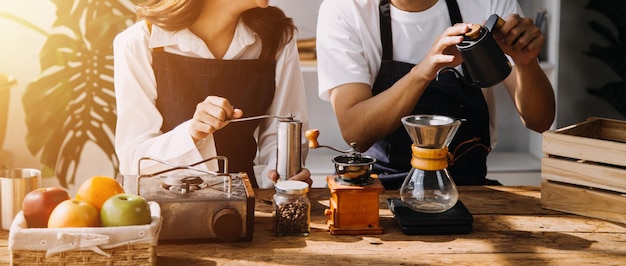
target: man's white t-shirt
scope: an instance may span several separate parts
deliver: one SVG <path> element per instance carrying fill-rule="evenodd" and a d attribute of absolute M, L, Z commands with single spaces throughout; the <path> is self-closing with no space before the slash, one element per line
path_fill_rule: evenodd
<path fill-rule="evenodd" d="M 349 83 L 363 83 L 373 85 L 380 67 L 382 58 L 382 47 L 380 39 L 379 6 L 379 1 L 365 0 L 326 0 L 320 5 L 317 29 L 317 46 L 319 93 L 320 98 L 329 101 L 329 90 L 341 85 Z M 439 0 L 433 7 L 421 12 L 408 12 L 398 9 L 391 5 L 391 20 L 394 49 L 393 56 L 394 60 L 414 64 L 420 63 L 432 46 L 434 40 L 444 32 L 446 28 L 452 25 L 445 0 Z M 510 15 L 516 13 L 521 15 L 521 9 L 516 0 L 457 0 L 464 22 L 470 23 L 481 24 L 492 14 L 497 14 L 505 19 Z M 482 89 L 489 107 L 492 147 L 496 144 L 495 119 L 495 103 L 492 88 Z"/>

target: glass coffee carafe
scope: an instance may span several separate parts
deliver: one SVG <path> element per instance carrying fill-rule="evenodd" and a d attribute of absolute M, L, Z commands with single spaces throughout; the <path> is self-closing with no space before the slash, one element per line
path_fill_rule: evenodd
<path fill-rule="evenodd" d="M 417 212 L 430 213 L 439 213 L 447 211 L 458 202 L 458 194 L 456 186 L 447 169 L 449 157 L 448 147 L 462 121 L 440 115 L 410 115 L 402 118 L 402 122 L 412 140 L 412 157 L 411 162 L 412 168 L 404 181 L 400 191 L 401 200 L 407 206 Z"/>

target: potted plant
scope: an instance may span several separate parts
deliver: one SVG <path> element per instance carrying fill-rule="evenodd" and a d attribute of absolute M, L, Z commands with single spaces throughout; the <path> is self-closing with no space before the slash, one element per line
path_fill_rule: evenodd
<path fill-rule="evenodd" d="M 6 133 L 7 128 L 9 107 L 10 89 L 17 84 L 17 81 L 11 76 L 3 74 L 0 74 L 0 151 L 2 151 L 4 141 Z"/>
<path fill-rule="evenodd" d="M 4 15 L 9 19 L 48 36 L 39 54 L 41 74 L 28 84 L 22 99 L 27 129 L 26 141 L 29 151 L 34 155 L 39 155 L 44 176 L 56 175 L 60 185 L 65 187 L 74 183 L 82 152 L 86 144 L 91 142 L 101 149 L 112 163 L 115 173 L 118 168 L 118 162 L 113 143 L 116 119 L 116 111 L 113 81 L 113 60 L 112 41 L 117 34 L 135 21 L 134 4 L 142 1 L 124 0 L 50 0 L 56 7 L 56 18 L 49 33 L 20 18 Z"/>
<path fill-rule="evenodd" d="M 626 116 L 626 15 L 626 1 L 620 0 L 590 0 L 585 8 L 599 12 L 606 16 L 613 25 L 617 32 L 610 27 L 593 20 L 589 22 L 590 28 L 609 43 L 607 45 L 591 44 L 585 54 L 592 57 L 599 59 L 610 67 L 612 71 L 616 73 L 621 80 L 611 81 L 598 88 L 587 88 L 588 92 L 605 100 L 619 112 L 622 116 Z"/>

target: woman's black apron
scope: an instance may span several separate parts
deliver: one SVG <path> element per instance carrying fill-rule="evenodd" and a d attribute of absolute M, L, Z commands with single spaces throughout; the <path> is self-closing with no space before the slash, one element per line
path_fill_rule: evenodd
<path fill-rule="evenodd" d="M 487 105 L 481 89 L 477 87 L 470 86 L 451 72 L 440 73 L 438 81 L 432 81 L 427 87 L 414 108 L 411 114 L 433 114 L 449 116 L 463 121 L 449 147 L 452 158 L 448 170 L 457 185 L 474 185 L 497 184 L 497 182 L 485 178 L 487 170 L 486 159 L 490 149 L 489 114 Z M 399 189 L 411 168 L 410 161 L 412 157 L 411 148 L 412 142 L 405 128 L 401 126 L 389 135 L 372 146 L 364 153 L 377 159 L 372 171 L 378 175 L 386 189 Z M 380 0 L 380 27 L 383 52 L 381 68 L 373 86 L 373 95 L 377 95 L 390 87 L 409 72 L 415 64 L 393 61 L 393 49 L 390 10 L 389 0 Z M 456 0 L 447 0 L 448 10 L 452 24 L 463 22 Z M 466 73 L 466 79 L 471 80 Z"/>
<path fill-rule="evenodd" d="M 229 100 L 232 105 L 243 110 L 246 116 L 256 116 L 265 114 L 273 99 L 275 91 L 275 69 L 276 61 L 272 59 L 234 60 L 225 60 L 194 58 L 182 56 L 165 52 L 161 49 L 154 49 L 152 66 L 156 77 L 157 95 L 156 106 L 163 117 L 162 132 L 168 132 L 180 124 L 192 118 L 197 105 L 210 95 L 223 97 Z M 228 158 L 228 172 L 244 172 L 248 174 L 254 187 L 258 187 L 253 169 L 257 148 L 254 132 L 260 123 L 259 119 L 245 122 L 232 123 L 214 133 L 217 154 Z"/>

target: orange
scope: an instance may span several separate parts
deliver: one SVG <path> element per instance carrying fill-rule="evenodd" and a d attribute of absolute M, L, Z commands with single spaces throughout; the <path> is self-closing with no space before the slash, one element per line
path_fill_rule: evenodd
<path fill-rule="evenodd" d="M 75 198 L 79 200 L 84 200 L 92 204 L 97 210 L 99 213 L 102 206 L 107 199 L 114 195 L 123 193 L 125 192 L 122 186 L 113 178 L 106 176 L 93 176 L 82 183 L 78 190 Z"/>

